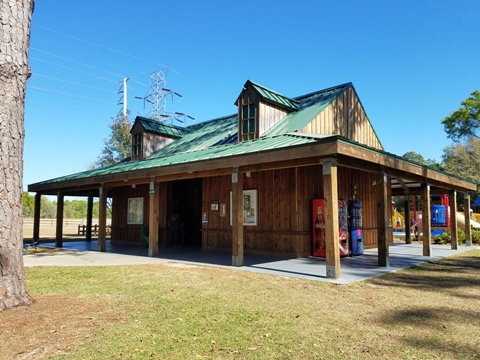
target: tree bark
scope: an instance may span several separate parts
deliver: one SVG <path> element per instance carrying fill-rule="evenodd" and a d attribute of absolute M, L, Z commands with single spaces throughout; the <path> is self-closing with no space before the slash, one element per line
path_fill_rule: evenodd
<path fill-rule="evenodd" d="M 33 9 L 33 0 L 0 0 L 0 21 L 1 25 L 0 40 L 0 185 L 0 311 L 10 308 L 30 304 L 31 300 L 27 292 L 22 250 L 23 244 L 22 221 L 23 223 L 22 206 L 23 156 L 24 140 L 24 110 L 26 86 L 26 82 L 31 72 L 28 63 L 28 50 L 30 38 L 30 26 Z"/>

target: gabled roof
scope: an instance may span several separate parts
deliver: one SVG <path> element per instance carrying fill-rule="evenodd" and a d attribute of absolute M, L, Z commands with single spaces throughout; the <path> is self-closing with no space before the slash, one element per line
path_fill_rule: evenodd
<path fill-rule="evenodd" d="M 295 100 L 287 97 L 281 94 L 266 88 L 249 80 L 248 79 L 244 86 L 244 90 L 249 84 L 255 89 L 262 99 L 266 100 L 271 103 L 277 104 L 284 108 L 287 108 L 291 110 L 298 110 L 298 102 Z M 235 102 L 236 107 L 238 105 L 238 101 L 241 96 L 241 93 Z"/>
<path fill-rule="evenodd" d="M 287 133 L 300 131 L 306 126 L 319 114 L 335 100 L 345 91 L 352 86 L 352 82 L 322 90 L 295 98 L 298 103 L 298 111 L 289 114 L 280 122 L 266 132 L 265 136 L 272 136 Z"/>
<path fill-rule="evenodd" d="M 132 130 L 136 123 L 140 123 L 145 130 L 145 131 L 154 133 L 162 135 L 169 137 L 179 138 L 183 136 L 188 133 L 188 130 L 182 127 L 179 127 L 162 122 L 156 120 L 143 117 L 137 116 L 134 125 L 132 126 Z"/>
<path fill-rule="evenodd" d="M 337 135 L 305 134 L 299 132 L 345 91 L 354 85 L 349 83 L 290 99 L 250 82 L 261 95 L 290 106 L 298 108 L 292 112 L 260 138 L 242 142 L 236 141 L 238 134 L 238 114 L 231 115 L 192 125 L 182 128 L 141 117 L 135 119 L 148 131 L 176 138 L 173 142 L 152 154 L 145 159 L 132 162 L 122 162 L 108 167 L 81 172 L 29 185 L 29 191 L 52 191 L 59 187 L 63 187 L 93 184 L 120 178 L 124 181 L 130 177 L 155 176 L 171 171 L 176 172 L 194 167 L 202 169 L 219 166 L 223 167 L 248 165 L 257 161 L 282 161 L 282 159 L 298 160 L 298 152 L 310 156 L 321 156 L 341 154 L 349 154 L 352 146 L 361 149 L 367 157 L 376 160 L 386 157 L 385 164 L 406 162 L 392 154 L 353 142 L 344 137 Z M 328 145 L 318 154 L 312 150 L 324 145 Z M 466 181 L 458 186 L 470 189 L 471 185 Z M 429 174 L 422 169 L 421 174 Z M 305 152 L 305 145 L 310 147 Z M 415 165 L 415 172 L 419 167 Z M 278 151 L 275 156 L 271 154 Z M 449 179 L 455 178 L 449 175 Z"/>

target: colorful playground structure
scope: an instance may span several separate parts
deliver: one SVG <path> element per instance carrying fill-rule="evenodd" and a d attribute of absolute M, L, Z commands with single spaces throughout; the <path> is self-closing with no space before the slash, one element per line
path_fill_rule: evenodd
<path fill-rule="evenodd" d="M 442 195 L 440 198 L 440 205 L 430 205 L 431 222 L 432 236 L 440 235 L 447 229 L 451 227 L 450 218 L 450 213 L 449 200 L 447 195 Z M 469 214 L 465 214 L 462 212 L 456 212 L 456 218 L 457 224 L 460 229 L 465 230 L 465 216 L 470 216 L 470 226 L 475 229 L 480 229 L 480 214 L 474 214 L 471 209 Z M 415 233 L 417 231 L 422 229 L 422 211 L 417 210 L 416 202 L 414 197 L 413 208 L 416 209 L 410 212 L 411 223 L 409 227 L 411 232 Z M 399 212 L 394 209 L 392 219 L 392 223 L 394 231 L 400 231 L 402 232 L 406 230 L 404 214 Z"/>

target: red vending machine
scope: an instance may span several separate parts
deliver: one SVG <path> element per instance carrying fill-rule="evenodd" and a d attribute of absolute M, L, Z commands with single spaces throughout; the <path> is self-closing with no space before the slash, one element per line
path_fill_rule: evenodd
<path fill-rule="evenodd" d="M 312 223 L 313 229 L 312 233 L 313 237 L 313 256 L 326 257 L 325 240 L 325 222 L 324 199 L 314 199 L 312 203 Z M 349 256 L 348 211 L 348 203 L 344 200 L 339 200 L 338 204 L 339 228 L 339 250 L 340 256 Z"/>

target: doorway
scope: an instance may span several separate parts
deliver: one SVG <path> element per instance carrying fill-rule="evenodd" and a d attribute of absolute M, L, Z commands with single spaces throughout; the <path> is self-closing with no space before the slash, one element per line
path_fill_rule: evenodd
<path fill-rule="evenodd" d="M 180 235 L 182 246 L 201 247 L 202 241 L 202 236 L 201 232 L 202 224 L 201 216 L 202 212 L 202 178 L 197 179 L 191 179 L 174 181 L 172 184 L 172 211 L 177 211 L 181 219 L 182 226 Z"/>

